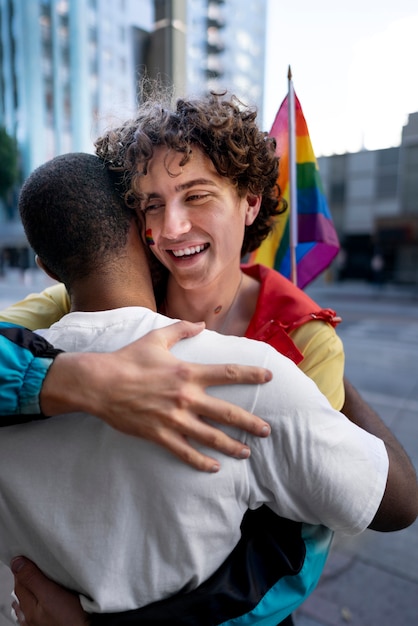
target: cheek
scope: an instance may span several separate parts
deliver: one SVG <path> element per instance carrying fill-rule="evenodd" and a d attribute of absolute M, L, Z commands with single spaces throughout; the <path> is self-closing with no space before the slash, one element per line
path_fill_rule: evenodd
<path fill-rule="evenodd" d="M 145 240 L 146 244 L 150 250 L 156 258 L 163 262 L 161 258 L 162 255 L 159 253 L 159 249 L 157 244 L 158 242 L 158 237 L 159 229 L 155 227 L 152 227 L 148 224 L 146 224 L 145 233 Z"/>
<path fill-rule="evenodd" d="M 153 246 L 157 247 L 161 230 L 161 221 L 159 217 L 153 214 L 149 215 L 145 214 L 145 226 L 146 242 L 148 246 Z"/>
<path fill-rule="evenodd" d="M 154 258 L 155 257 L 161 263 L 165 266 L 166 260 L 164 260 L 163 255 L 159 253 L 158 247 L 153 243 L 151 244 L 149 244 L 149 248 L 150 252 Z"/>
<path fill-rule="evenodd" d="M 153 245 L 157 244 L 161 232 L 162 224 L 163 220 L 161 215 L 152 213 L 152 214 L 144 214 L 145 232 L 152 242 L 152 244 L 150 240 L 149 245 Z M 148 238 L 147 241 L 148 244 Z"/>
<path fill-rule="evenodd" d="M 154 241 L 152 232 L 152 228 L 147 228 L 145 232 L 145 240 L 147 245 L 149 246 L 153 246 L 155 245 L 155 241 Z"/>

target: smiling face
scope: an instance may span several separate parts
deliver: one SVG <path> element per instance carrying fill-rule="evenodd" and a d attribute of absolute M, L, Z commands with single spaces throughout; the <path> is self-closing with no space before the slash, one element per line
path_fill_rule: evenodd
<path fill-rule="evenodd" d="M 240 256 L 245 227 L 253 222 L 259 210 L 260 199 L 252 196 L 240 197 L 236 189 L 227 178 L 219 175 L 210 159 L 197 147 L 193 149 L 193 156 L 185 166 L 179 165 L 183 156 L 180 152 L 168 153 L 167 148 L 161 146 L 156 149 L 145 176 L 140 178 L 141 210 L 145 216 L 147 239 L 153 253 L 168 269 L 179 286 L 185 289 L 200 288 L 239 271 Z"/>

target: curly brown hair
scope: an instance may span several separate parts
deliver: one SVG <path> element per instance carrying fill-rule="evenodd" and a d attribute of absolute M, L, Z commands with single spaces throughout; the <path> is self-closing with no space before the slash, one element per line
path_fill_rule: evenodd
<path fill-rule="evenodd" d="M 241 253 L 242 257 L 256 249 L 267 236 L 273 227 L 275 217 L 285 211 L 287 206 L 277 182 L 279 160 L 277 156 L 275 139 L 259 129 L 256 123 L 257 112 L 253 108 L 246 106 L 234 96 L 226 97 L 226 92 L 218 94 L 211 91 L 209 95 L 194 99 L 178 98 L 172 107 L 166 97 L 151 95 L 139 108 L 137 116 L 117 128 L 110 129 L 95 142 L 96 152 L 112 170 L 124 171 L 127 190 L 126 200 L 133 209 L 139 206 L 139 191 L 138 184 L 142 175 L 146 174 L 149 161 L 152 157 L 154 147 L 164 145 L 169 149 L 183 153 L 182 166 L 190 160 L 194 146 L 198 146 L 211 160 L 220 175 L 228 178 L 237 189 L 239 195 L 251 194 L 262 196 L 261 208 L 255 222 L 246 228 Z"/>

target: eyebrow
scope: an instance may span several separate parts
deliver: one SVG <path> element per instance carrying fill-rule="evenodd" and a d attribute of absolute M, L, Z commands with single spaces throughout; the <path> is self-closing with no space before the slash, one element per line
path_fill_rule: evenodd
<path fill-rule="evenodd" d="M 216 183 L 209 179 L 202 178 L 198 178 L 181 184 L 176 186 L 175 189 L 176 192 L 183 191 L 193 187 L 196 185 L 210 185 L 216 187 Z M 148 201 L 152 199 L 159 198 L 161 194 L 153 192 L 148 194 L 144 192 L 140 192 L 138 195 L 141 201 Z"/>
<path fill-rule="evenodd" d="M 177 191 L 181 191 L 186 190 L 194 186 L 199 184 L 216 186 L 215 182 L 209 179 L 202 178 L 198 178 L 179 185 L 175 187 L 176 192 Z"/>

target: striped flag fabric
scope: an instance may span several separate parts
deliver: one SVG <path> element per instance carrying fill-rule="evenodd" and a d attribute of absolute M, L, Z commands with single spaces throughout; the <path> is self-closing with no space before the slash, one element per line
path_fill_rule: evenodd
<path fill-rule="evenodd" d="M 294 93 L 295 114 L 294 118 L 295 128 L 296 177 L 297 221 L 296 266 L 297 285 L 302 289 L 327 268 L 338 253 L 339 243 L 321 181 L 317 162 L 312 146 L 307 126 L 300 103 Z M 289 154 L 289 94 L 284 100 L 279 109 L 270 132 L 277 142 L 277 153 L 280 158 L 278 183 L 282 193 L 288 204 L 288 209 L 284 214 L 277 217 L 274 229 L 260 247 L 250 255 L 249 262 L 262 264 L 274 268 L 290 280 L 292 276 L 290 243 L 291 239 L 291 227 L 290 212 L 295 209 L 290 205 Z"/>

